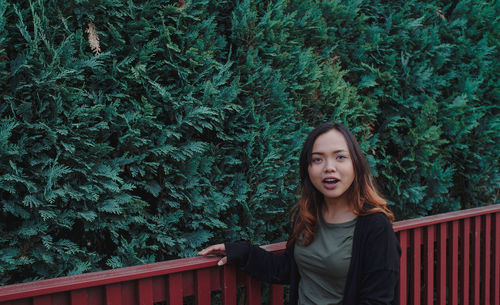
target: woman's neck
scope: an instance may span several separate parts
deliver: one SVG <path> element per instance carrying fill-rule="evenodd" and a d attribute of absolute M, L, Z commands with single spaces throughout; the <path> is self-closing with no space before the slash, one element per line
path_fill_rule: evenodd
<path fill-rule="evenodd" d="M 324 221 L 328 223 L 342 223 L 347 222 L 356 218 L 356 215 L 354 214 L 352 206 L 347 203 L 347 202 L 343 200 L 339 200 L 331 201 L 326 200 L 322 214 Z"/>

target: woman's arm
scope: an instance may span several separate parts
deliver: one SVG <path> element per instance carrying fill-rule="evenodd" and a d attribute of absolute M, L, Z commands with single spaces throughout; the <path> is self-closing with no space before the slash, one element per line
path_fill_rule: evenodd
<path fill-rule="evenodd" d="M 279 284 L 290 284 L 290 275 L 291 265 L 294 264 L 292 251 L 286 250 L 284 254 L 277 254 L 269 252 L 257 246 L 251 244 L 245 241 L 238 241 L 240 242 L 228 243 L 225 244 L 228 261 L 236 261 L 240 267 L 250 275 L 255 278 L 262 281 Z"/>
<path fill-rule="evenodd" d="M 225 255 L 217 264 L 222 265 L 228 262 L 234 261 L 241 268 L 253 277 L 259 280 L 271 283 L 282 284 L 288 284 L 290 281 L 290 265 L 294 263 L 290 251 L 286 250 L 284 254 L 277 254 L 271 253 L 257 246 L 251 244 L 245 241 L 220 244 L 211 246 L 199 252 L 199 255 Z"/>
<path fill-rule="evenodd" d="M 370 226 L 363 248 L 362 259 L 362 268 L 363 272 L 361 276 L 359 304 L 367 305 L 370 304 L 399 304 L 399 273 L 401 249 L 391 224 L 385 215 L 373 215 L 373 221 Z"/>

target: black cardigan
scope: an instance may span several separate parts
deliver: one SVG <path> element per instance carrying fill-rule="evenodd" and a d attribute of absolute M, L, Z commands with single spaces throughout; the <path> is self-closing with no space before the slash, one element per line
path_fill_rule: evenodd
<path fill-rule="evenodd" d="M 399 305 L 399 267 L 401 250 L 391 224 L 387 217 L 382 213 L 375 213 L 365 216 L 359 216 L 354 231 L 352 255 L 344 292 L 343 305 L 374 304 L 384 304 Z M 240 267 L 253 277 L 259 280 L 271 283 L 284 284 L 290 284 L 290 304 L 296 305 L 298 301 L 298 286 L 300 277 L 294 258 L 294 245 L 286 249 L 285 254 L 275 254 L 266 251 L 245 241 L 225 244 L 228 261 L 236 261 Z"/>

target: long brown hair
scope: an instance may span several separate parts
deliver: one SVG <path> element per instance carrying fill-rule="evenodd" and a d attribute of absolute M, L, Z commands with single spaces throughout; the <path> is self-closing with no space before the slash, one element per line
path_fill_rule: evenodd
<path fill-rule="evenodd" d="M 299 242 L 300 245 L 307 246 L 313 241 L 317 226 L 319 217 L 324 205 L 324 196 L 313 186 L 308 173 L 308 168 L 312 160 L 312 150 L 315 140 L 322 134 L 334 129 L 342 133 L 347 143 L 355 174 L 355 179 L 347 191 L 349 201 L 352 205 L 354 214 L 361 216 L 378 212 L 383 212 L 392 222 L 394 217 L 391 211 L 388 209 L 386 200 L 381 197 L 377 192 L 373 182 L 373 178 L 368 164 L 355 138 L 349 130 L 341 124 L 322 123 L 311 132 L 306 139 L 303 145 L 299 161 L 300 173 L 300 195 L 298 203 L 292 210 L 292 215 L 295 225 L 292 233 L 288 241 L 287 246 L 291 246 L 294 242 Z"/>

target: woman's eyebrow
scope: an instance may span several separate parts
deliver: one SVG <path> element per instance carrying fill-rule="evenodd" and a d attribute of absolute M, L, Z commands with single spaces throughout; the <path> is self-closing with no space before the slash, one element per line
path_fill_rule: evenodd
<path fill-rule="evenodd" d="M 333 151 L 333 153 L 345 153 L 348 151 L 344 149 L 341 149 Z M 322 155 L 326 153 L 323 152 L 314 152 L 310 153 L 313 155 L 315 154 Z"/>

